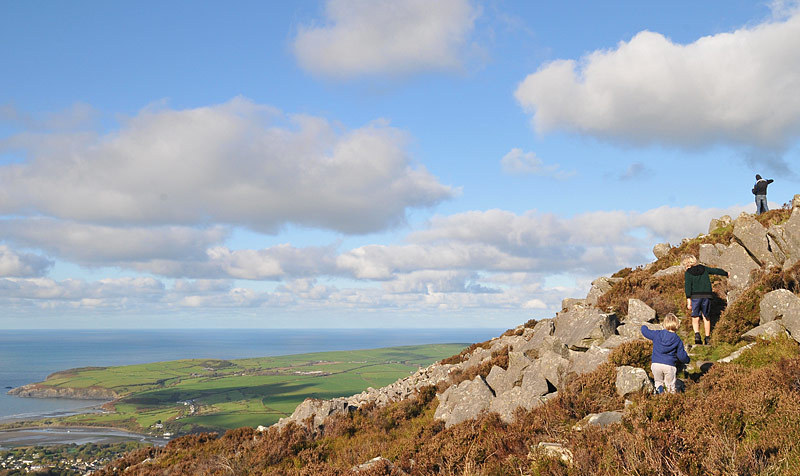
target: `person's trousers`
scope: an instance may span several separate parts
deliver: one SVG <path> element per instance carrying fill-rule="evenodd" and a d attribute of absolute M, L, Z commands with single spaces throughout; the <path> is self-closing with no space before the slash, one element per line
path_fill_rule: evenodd
<path fill-rule="evenodd" d="M 670 393 L 675 393 L 676 389 L 676 383 L 677 367 L 661 363 L 654 363 L 650 366 L 654 377 L 655 387 L 657 390 L 659 386 L 663 386 L 666 391 Z"/>
<path fill-rule="evenodd" d="M 767 200 L 766 195 L 756 195 L 755 197 L 755 201 L 757 209 L 757 214 L 760 214 L 769 211 L 767 204 Z"/>

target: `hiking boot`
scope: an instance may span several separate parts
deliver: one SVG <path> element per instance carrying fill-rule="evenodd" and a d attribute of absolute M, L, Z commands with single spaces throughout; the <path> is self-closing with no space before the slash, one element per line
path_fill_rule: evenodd
<path fill-rule="evenodd" d="M 696 346 L 697 345 L 702 345 L 702 342 L 701 337 L 699 332 L 696 332 L 694 338 Z"/>
<path fill-rule="evenodd" d="M 665 390 L 663 386 L 661 385 L 655 389 L 654 394 L 658 395 L 664 393 Z"/>
<path fill-rule="evenodd" d="M 708 346 L 709 344 L 710 346 L 710 336 L 705 336 L 704 345 Z"/>

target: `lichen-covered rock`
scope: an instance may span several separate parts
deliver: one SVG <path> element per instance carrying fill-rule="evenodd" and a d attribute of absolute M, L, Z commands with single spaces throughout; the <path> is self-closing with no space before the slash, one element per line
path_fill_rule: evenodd
<path fill-rule="evenodd" d="M 515 387 L 499 395 L 491 401 L 488 411 L 498 413 L 502 421 L 509 423 L 513 422 L 514 413 L 518 408 L 522 408 L 526 410 L 530 410 L 543 404 L 545 400 L 541 396 L 532 394 L 519 387 Z"/>
<path fill-rule="evenodd" d="M 597 304 L 598 299 L 612 288 L 613 284 L 619 281 L 619 278 L 599 277 L 592 282 L 590 290 L 585 300 L 586 304 L 593 306 Z"/>
<path fill-rule="evenodd" d="M 611 350 L 594 345 L 585 352 L 570 351 L 570 363 L 571 361 L 570 371 L 579 375 L 592 372 L 598 367 L 607 361 Z"/>
<path fill-rule="evenodd" d="M 628 323 L 638 323 L 653 322 L 656 318 L 656 311 L 644 302 L 635 298 L 631 298 L 628 302 L 628 313 L 625 322 Z"/>
<path fill-rule="evenodd" d="M 758 337 L 768 338 L 772 338 L 782 334 L 786 336 L 787 332 L 782 320 L 774 320 L 758 326 L 742 335 L 742 340 L 749 342 L 754 342 Z"/>
<path fill-rule="evenodd" d="M 728 215 L 724 215 L 718 219 L 715 218 L 710 220 L 708 231 L 709 234 L 713 232 L 719 228 L 726 227 L 730 225 L 732 221 L 731 217 Z"/>
<path fill-rule="evenodd" d="M 746 214 L 741 214 L 734 222 L 733 234 L 735 239 L 744 246 L 751 256 L 752 255 L 760 266 L 781 266 L 785 257 L 782 252 L 780 253 L 772 247 L 765 228 L 752 215 Z"/>
<path fill-rule="evenodd" d="M 630 366 L 622 366 L 617 368 L 616 385 L 616 390 L 617 394 L 623 397 L 640 392 L 653 392 L 653 385 L 644 369 Z"/>
<path fill-rule="evenodd" d="M 654 246 L 652 251 L 656 259 L 660 259 L 668 254 L 672 247 L 669 243 L 659 243 Z"/>
<path fill-rule="evenodd" d="M 570 348 L 574 350 L 587 350 L 593 344 L 599 344 L 615 333 L 617 318 L 615 314 L 607 314 L 594 307 L 584 307 L 579 306 L 558 313 L 554 321 L 555 327 L 554 336 Z"/>
<path fill-rule="evenodd" d="M 623 417 L 623 411 L 606 411 L 608 412 L 596 413 L 591 413 L 574 425 L 575 429 L 580 431 L 590 426 L 602 427 L 621 422 Z"/>
<path fill-rule="evenodd" d="M 759 324 L 762 325 L 779 319 L 783 319 L 785 315 L 793 313 L 800 314 L 800 298 L 787 289 L 778 289 L 765 294 L 759 305 L 760 311 L 760 320 Z"/>
<path fill-rule="evenodd" d="M 483 412 L 488 410 L 495 395 L 482 377 L 478 376 L 471 380 L 467 380 L 456 386 L 452 386 L 439 395 L 439 405 L 434 414 L 434 418 L 445 422 L 445 428 L 475 418 Z"/>
<path fill-rule="evenodd" d="M 652 275 L 656 278 L 660 278 L 677 274 L 682 273 L 685 269 L 680 265 L 675 265 L 665 269 L 659 270 Z"/>
<path fill-rule="evenodd" d="M 347 414 L 356 408 L 351 406 L 346 399 L 342 398 L 327 400 L 322 400 L 314 398 L 306 398 L 295 410 L 290 417 L 280 419 L 276 425 L 279 428 L 293 422 L 299 425 L 303 425 L 306 421 L 310 422 L 312 429 L 316 430 L 324 426 L 326 418 L 335 415 Z"/>

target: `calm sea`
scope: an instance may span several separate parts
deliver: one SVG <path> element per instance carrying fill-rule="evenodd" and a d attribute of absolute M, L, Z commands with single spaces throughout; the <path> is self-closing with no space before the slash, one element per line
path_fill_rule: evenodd
<path fill-rule="evenodd" d="M 504 329 L 372 329 L 300 330 L 246 329 L 240 330 L 197 329 L 185 330 L 0 330 L 0 421 L 60 414 L 89 406 L 94 402 L 54 399 L 39 399 L 12 397 L 6 394 L 7 389 L 43 380 L 54 371 L 90 366 L 112 366 L 194 358 L 208 358 L 229 359 L 340 350 L 353 350 L 396 346 L 441 343 L 471 343 L 484 341 L 501 334 Z"/>

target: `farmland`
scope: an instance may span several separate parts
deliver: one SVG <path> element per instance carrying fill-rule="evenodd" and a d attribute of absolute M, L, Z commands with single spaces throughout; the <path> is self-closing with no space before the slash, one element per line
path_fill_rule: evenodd
<path fill-rule="evenodd" d="M 86 426 L 110 426 L 141 432 L 181 434 L 200 430 L 222 430 L 244 426 L 269 425 L 288 415 L 307 397 L 323 399 L 356 394 L 370 387 L 382 387 L 414 372 L 419 368 L 459 352 L 465 344 L 436 344 L 353 351 L 341 351 L 231 360 L 193 359 L 114 367 L 74 369 L 55 373 L 36 386 L 42 389 L 108 389 L 120 397 L 105 405 L 103 413 L 89 413 L 48 420 L 47 424 Z"/>

